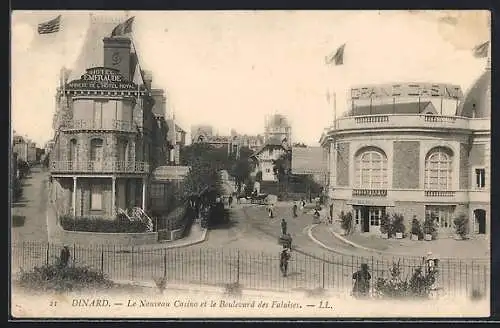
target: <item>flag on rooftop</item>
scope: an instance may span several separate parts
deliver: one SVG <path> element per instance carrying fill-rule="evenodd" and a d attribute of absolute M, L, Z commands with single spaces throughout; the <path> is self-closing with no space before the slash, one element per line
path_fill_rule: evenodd
<path fill-rule="evenodd" d="M 337 49 L 335 53 L 328 56 L 325 59 L 326 64 L 330 64 L 334 63 L 336 65 L 342 65 L 344 60 L 344 53 L 345 45 L 347 44 L 343 44 Z"/>
<path fill-rule="evenodd" d="M 490 41 L 486 41 L 486 42 L 480 44 L 475 47 L 474 47 L 473 51 L 474 57 L 479 58 L 486 58 L 488 55 L 488 49 Z"/>
<path fill-rule="evenodd" d="M 61 15 L 60 15 L 55 18 L 49 21 L 42 23 L 38 24 L 38 34 L 46 34 L 55 33 L 59 31 L 60 30 L 61 20 Z"/>
<path fill-rule="evenodd" d="M 125 22 L 118 24 L 113 30 L 111 34 L 111 37 L 117 36 L 121 36 L 132 32 L 132 28 L 135 16 L 128 18 Z"/>

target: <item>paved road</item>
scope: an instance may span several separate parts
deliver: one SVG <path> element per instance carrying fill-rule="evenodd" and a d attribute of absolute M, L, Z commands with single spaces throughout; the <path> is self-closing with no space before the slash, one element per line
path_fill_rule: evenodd
<path fill-rule="evenodd" d="M 48 181 L 49 173 L 43 170 L 39 167 L 35 167 L 31 169 L 31 174 L 23 182 L 23 199 L 19 202 L 12 205 L 12 215 L 17 215 L 24 216 L 25 220 L 23 226 L 12 226 L 11 233 L 11 239 L 13 243 L 24 241 L 33 241 L 48 242 L 47 231 L 46 211 L 48 196 Z"/>

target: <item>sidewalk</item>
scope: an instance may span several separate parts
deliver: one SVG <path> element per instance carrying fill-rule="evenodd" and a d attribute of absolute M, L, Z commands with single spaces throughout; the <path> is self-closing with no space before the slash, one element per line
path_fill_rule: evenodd
<path fill-rule="evenodd" d="M 383 255 L 420 257 L 425 256 L 430 252 L 441 258 L 468 259 L 473 259 L 490 260 L 490 241 L 486 238 L 478 238 L 467 240 L 456 240 L 452 238 L 444 238 L 431 241 L 413 241 L 408 238 L 402 239 L 383 239 L 377 234 L 368 234 L 364 235 L 356 232 L 348 236 L 343 236 L 339 225 L 335 223 L 331 225 L 319 225 L 312 228 L 311 231 L 312 238 L 328 247 L 334 248 L 335 244 L 334 239 L 340 240 L 344 243 L 351 246 L 365 251 L 369 251 Z"/>
<path fill-rule="evenodd" d="M 127 249 L 141 251 L 147 250 L 168 249 L 186 247 L 201 243 L 206 240 L 208 231 L 197 224 L 193 224 L 190 231 L 189 235 L 184 238 L 173 241 L 159 242 L 153 244 L 130 246 L 124 245 L 120 245 L 120 249 L 126 251 Z M 54 244 L 73 244 L 74 242 L 62 227 L 58 224 L 56 214 L 52 204 L 48 199 L 46 218 L 49 241 Z M 89 240 L 87 244 L 97 244 Z"/>

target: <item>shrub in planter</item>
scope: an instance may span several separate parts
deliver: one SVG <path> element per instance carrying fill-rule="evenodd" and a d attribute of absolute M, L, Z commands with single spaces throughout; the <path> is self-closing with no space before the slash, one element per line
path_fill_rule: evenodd
<path fill-rule="evenodd" d="M 404 219 L 403 215 L 399 214 L 395 214 L 393 215 L 392 224 L 392 230 L 393 230 L 395 234 L 397 239 L 402 239 L 406 228 L 404 224 Z"/>
<path fill-rule="evenodd" d="M 352 213 L 350 212 L 345 213 L 342 211 L 339 216 L 339 218 L 341 222 L 341 227 L 344 231 L 346 236 L 347 235 L 353 232 L 353 220 Z"/>
<path fill-rule="evenodd" d="M 380 226 L 380 231 L 383 237 L 385 238 L 389 238 L 391 237 L 393 232 L 390 218 L 387 214 L 384 214 L 381 219 Z"/>
<path fill-rule="evenodd" d="M 455 226 L 455 230 L 457 235 L 463 240 L 467 238 L 469 224 L 469 220 L 466 214 L 464 213 L 459 213 L 456 218 L 454 218 L 453 222 Z"/>
<path fill-rule="evenodd" d="M 423 231 L 425 240 L 430 240 L 435 239 L 435 236 L 437 231 L 435 225 L 435 218 L 432 214 L 431 216 L 426 216 L 426 217 L 423 224 Z"/>
<path fill-rule="evenodd" d="M 414 217 L 412 221 L 411 233 L 412 235 L 412 240 L 419 240 L 423 239 L 423 234 L 421 225 L 419 220 L 415 217 Z"/>

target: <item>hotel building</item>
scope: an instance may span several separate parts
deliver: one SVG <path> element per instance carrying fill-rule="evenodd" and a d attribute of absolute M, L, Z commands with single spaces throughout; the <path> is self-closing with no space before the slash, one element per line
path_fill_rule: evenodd
<path fill-rule="evenodd" d="M 165 119 L 165 103 L 164 90 L 152 88 L 152 74 L 141 70 L 138 61 L 138 56 L 132 40 L 127 37 L 109 37 L 114 27 L 123 21 L 105 17 L 93 16 L 81 53 L 63 86 L 58 90 L 57 99 L 58 107 L 54 117 L 55 138 L 50 157 L 50 167 L 53 184 L 53 195 L 59 214 L 69 214 L 75 216 L 96 216 L 114 218 L 118 208 L 140 207 L 147 211 L 151 198 L 149 192 L 152 176 L 152 171 L 168 162 L 170 148 L 167 141 L 167 123 Z"/>

